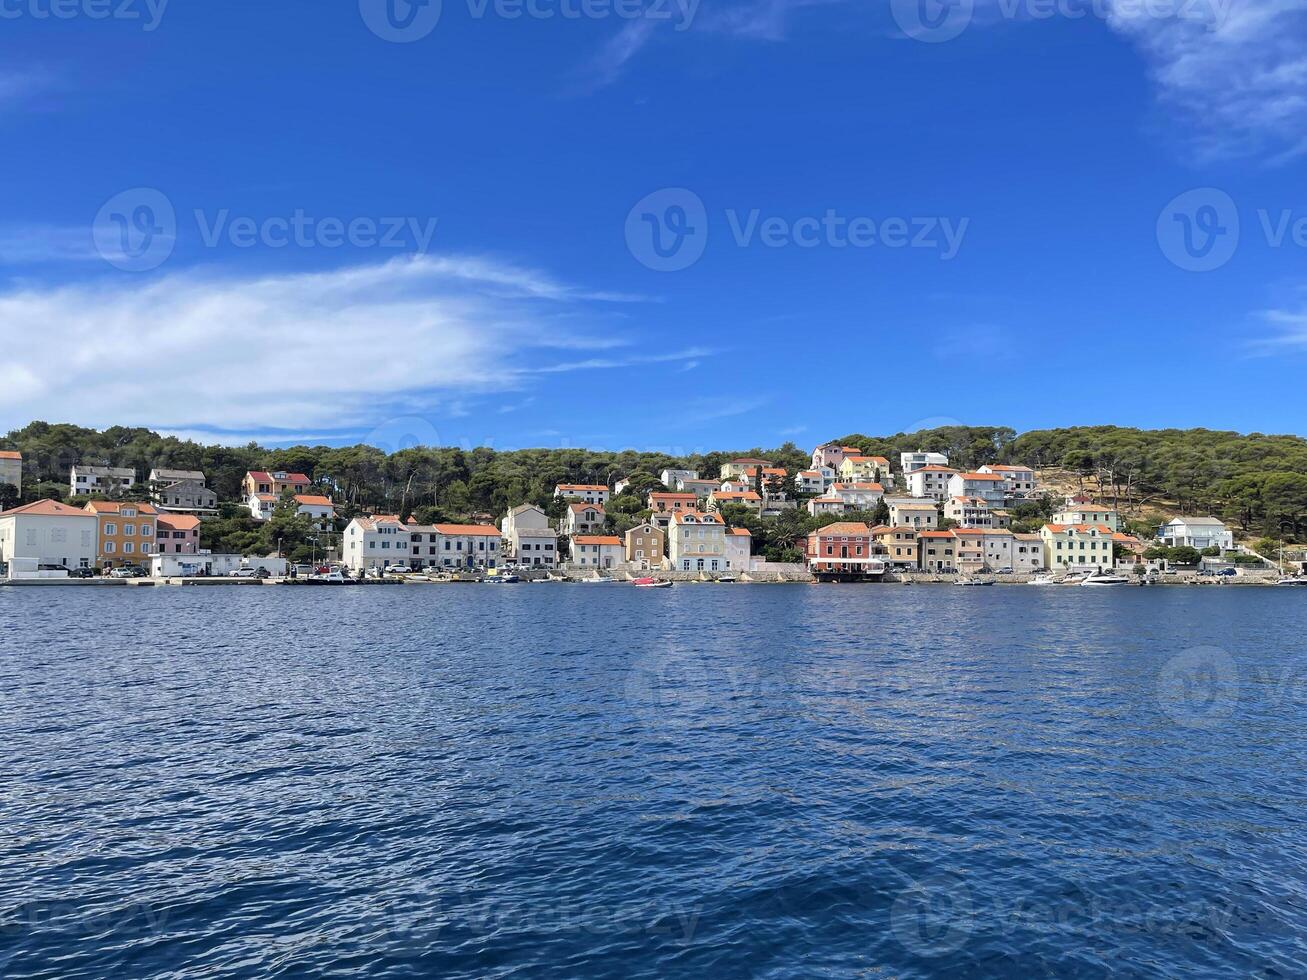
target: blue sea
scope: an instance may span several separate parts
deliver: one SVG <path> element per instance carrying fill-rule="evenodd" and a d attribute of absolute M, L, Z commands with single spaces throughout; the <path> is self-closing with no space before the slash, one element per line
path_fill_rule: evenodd
<path fill-rule="evenodd" d="M 1307 591 L 1288 589 L 679 585 L 666 591 L 604 585 L 0 589 L 0 818 L 0 975 L 7 978 L 386 977 L 504 978 L 1003 977 L 1304 977 L 1307 964 Z"/>

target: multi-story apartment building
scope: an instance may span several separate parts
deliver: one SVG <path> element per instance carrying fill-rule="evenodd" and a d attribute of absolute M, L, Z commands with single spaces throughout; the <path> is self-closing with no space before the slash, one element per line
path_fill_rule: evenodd
<path fill-rule="evenodd" d="M 41 500 L 0 513 L 0 562 L 5 564 L 11 577 L 16 577 L 24 570 L 35 574 L 41 566 L 71 569 L 91 567 L 95 562 L 97 551 L 97 516 L 81 509 L 50 500 Z"/>
<path fill-rule="evenodd" d="M 902 471 L 906 475 L 929 466 L 947 468 L 949 460 L 946 454 L 935 452 L 918 451 L 916 452 L 901 452 L 900 457 L 900 463 Z"/>
<path fill-rule="evenodd" d="M 672 568 L 683 571 L 702 571 L 721 572 L 730 570 L 730 562 L 725 541 L 726 531 L 722 518 L 718 514 L 693 512 L 677 512 L 672 515 L 668 536 L 668 547 Z"/>
<path fill-rule="evenodd" d="M 158 512 L 151 504 L 128 502 L 90 501 L 83 509 L 98 518 L 97 562 L 102 567 L 116 567 L 126 564 L 140 564 L 148 567 L 150 558 L 157 553 L 157 539 L 156 535 Z"/>
<path fill-rule="evenodd" d="M 951 479 L 959 472 L 944 466 L 926 465 L 907 474 L 906 481 L 910 495 L 919 498 L 928 498 L 941 502 L 945 500 L 951 495 L 949 487 Z"/>
<path fill-rule="evenodd" d="M 136 475 L 134 469 L 122 467 L 113 467 L 78 464 L 71 467 L 70 474 L 70 491 L 72 496 L 98 495 L 112 495 L 129 489 L 136 483 Z"/>
<path fill-rule="evenodd" d="M 625 538 L 625 561 L 646 568 L 657 568 L 662 566 L 665 557 L 666 535 L 662 529 L 649 522 L 628 529 Z"/>

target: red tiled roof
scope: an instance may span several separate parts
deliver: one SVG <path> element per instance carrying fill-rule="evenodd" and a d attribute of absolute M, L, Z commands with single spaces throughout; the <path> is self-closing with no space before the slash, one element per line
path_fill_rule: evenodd
<path fill-rule="evenodd" d="M 0 459 L 22 460 L 22 456 L 20 452 L 12 451 L 0 451 Z"/>
<path fill-rule="evenodd" d="M 600 513 L 605 513 L 604 505 L 597 503 L 593 503 L 578 502 L 569 505 L 569 509 L 576 512 L 592 509 Z"/>
<path fill-rule="evenodd" d="M 572 490 L 579 491 L 596 491 L 605 492 L 610 489 L 605 485 L 566 484 L 558 484 L 555 492 Z"/>
<path fill-rule="evenodd" d="M 621 546 L 623 542 L 617 536 L 587 535 L 578 535 L 573 538 L 573 543 L 577 544 L 598 545 L 606 545 Z"/>
<path fill-rule="evenodd" d="M 860 522 L 837 522 L 818 529 L 813 533 L 819 536 L 825 536 L 836 535 L 840 536 L 861 535 L 867 535 L 871 533 L 871 529 L 867 524 Z"/>
<path fill-rule="evenodd" d="M 320 495 L 295 495 L 294 500 L 302 505 L 335 507 L 331 498 Z"/>

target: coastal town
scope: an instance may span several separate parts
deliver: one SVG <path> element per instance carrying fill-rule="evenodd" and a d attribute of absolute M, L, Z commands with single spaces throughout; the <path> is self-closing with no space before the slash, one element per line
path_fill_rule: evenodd
<path fill-rule="evenodd" d="M 529 501 L 464 523 L 420 523 L 413 514 L 361 513 L 342 518 L 329 481 L 292 471 L 246 471 L 238 504 L 254 523 L 289 514 L 308 523 L 314 550 L 306 562 L 283 554 L 223 553 L 204 547 L 202 530 L 224 505 L 200 470 L 117 467 L 93 462 L 72 464 L 63 500 L 39 499 L 0 511 L 0 581 L 14 584 L 97 581 L 274 580 L 350 582 L 385 581 L 623 581 L 662 586 L 678 581 L 751 582 L 899 582 L 1120 584 L 1171 581 L 1300 583 L 1303 567 L 1252 552 L 1220 518 L 1199 514 L 1174 516 L 1145 536 L 1128 529 L 1113 502 L 1082 491 L 1062 493 L 1042 484 L 1036 468 L 1006 463 L 957 469 L 941 451 L 904 451 L 896 461 L 836 442 L 815 447 L 808 468 L 794 471 L 761 456 L 729 459 L 713 473 L 674 468 L 597 483 L 557 483 L 547 507 Z M 803 513 L 820 526 L 794 538 L 789 562 L 758 554 L 749 525 L 781 519 Z M 22 453 L 0 450 L 0 484 L 14 497 L 22 493 Z M 634 521 L 617 534 L 608 509 L 623 500 Z M 1031 523 L 1032 507 L 1047 518 Z"/>

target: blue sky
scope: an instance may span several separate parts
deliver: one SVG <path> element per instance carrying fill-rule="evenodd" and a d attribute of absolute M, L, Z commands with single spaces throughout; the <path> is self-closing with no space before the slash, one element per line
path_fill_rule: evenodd
<path fill-rule="evenodd" d="M 4 0 L 0 29 L 0 330 L 0 429 L 41 418 L 98 426 L 122 422 L 226 441 L 355 441 L 696 450 L 900 431 L 940 422 L 1042 426 L 1110 423 L 1307 433 L 1307 181 L 1307 22 L 1300 0 L 1158 0 L 1148 13 L 1130 0 L 899 0 L 873 4 L 793 0 L 657 3 L 551 0 L 462 0 L 413 9 L 403 0 L 197 4 L 139 0 L 65 0 L 64 17 L 47 16 L 51 0 Z"/>

